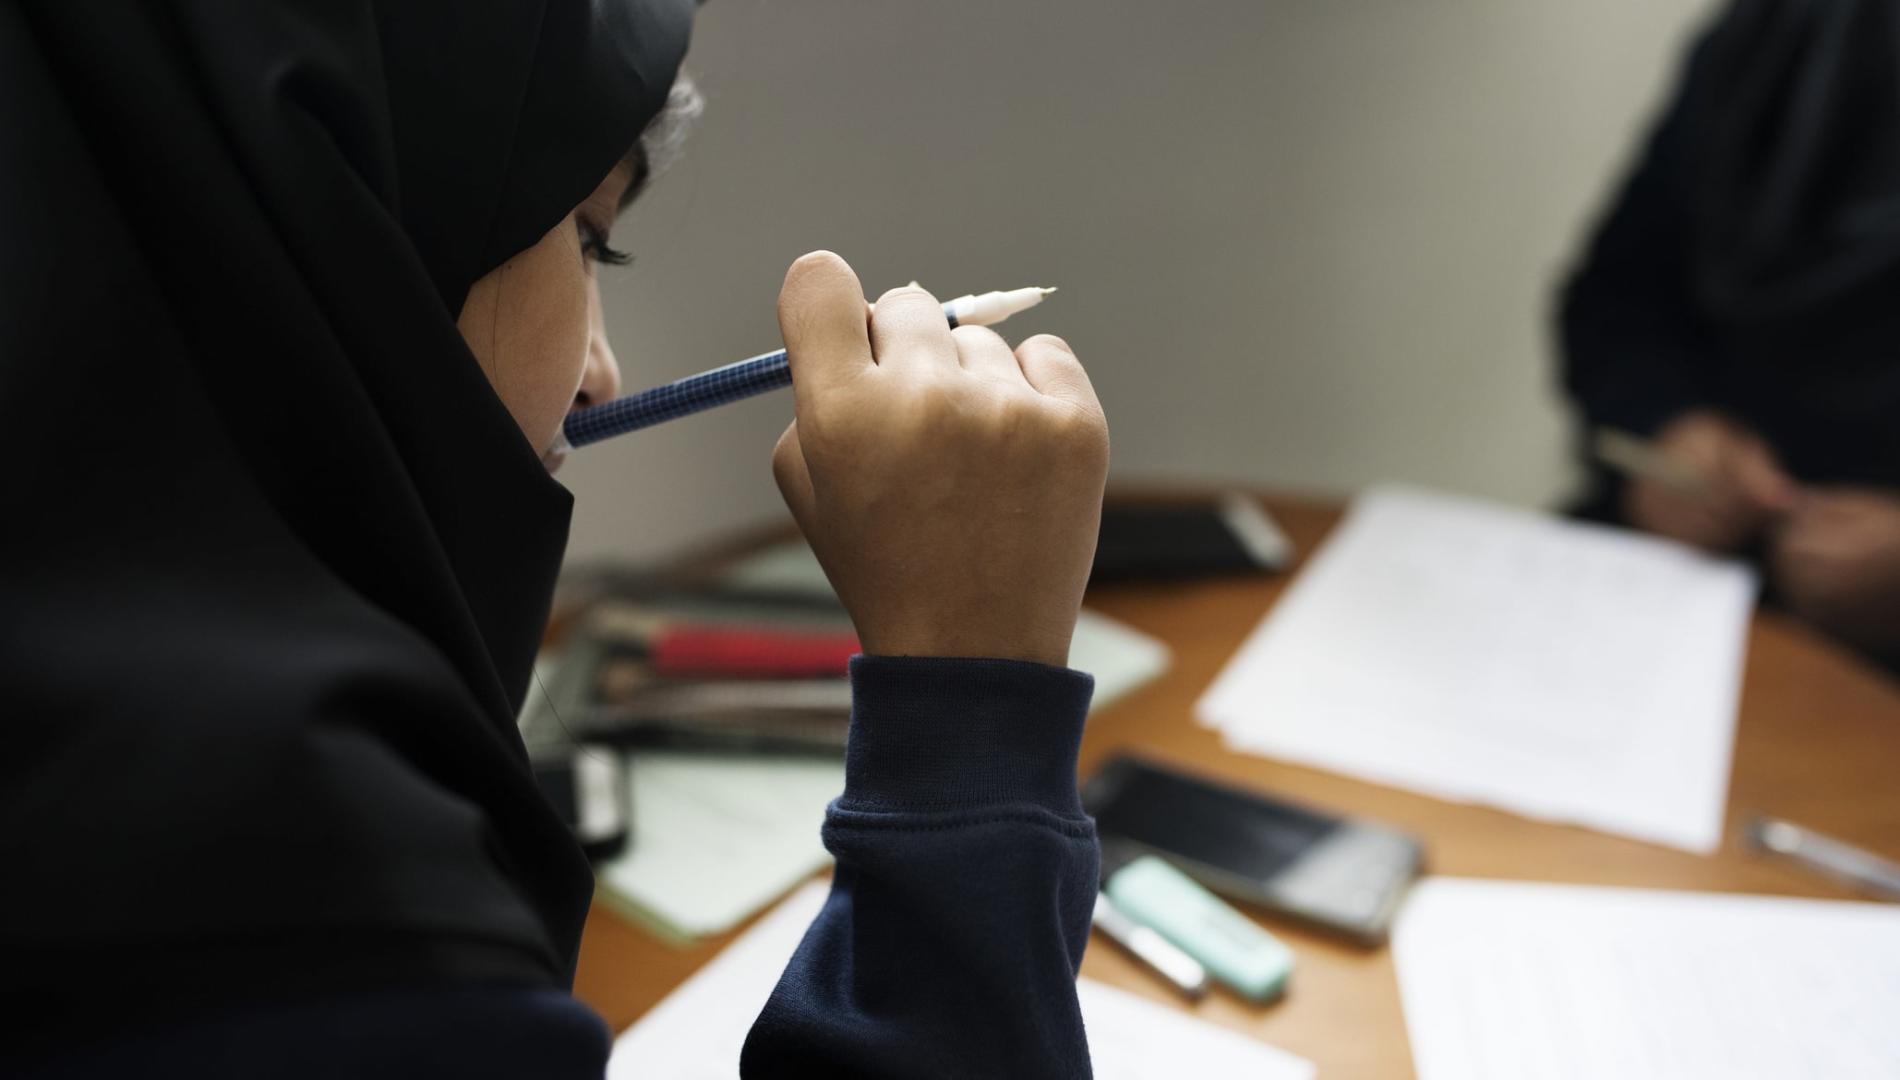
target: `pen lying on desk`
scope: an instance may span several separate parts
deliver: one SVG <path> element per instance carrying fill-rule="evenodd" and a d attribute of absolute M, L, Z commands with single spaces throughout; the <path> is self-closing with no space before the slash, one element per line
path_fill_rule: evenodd
<path fill-rule="evenodd" d="M 1744 835 L 1749 848 L 1780 856 L 1848 886 L 1885 899 L 1900 901 L 1900 866 L 1873 853 L 1786 821 L 1757 815 L 1746 823 Z"/>
<path fill-rule="evenodd" d="M 1203 965 L 1155 931 L 1120 911 L 1106 895 L 1098 893 L 1092 925 L 1144 963 L 1190 999 L 1200 999 L 1208 989 L 1209 977 Z"/>
<path fill-rule="evenodd" d="M 568 447 L 577 447 L 792 385 L 786 350 L 779 349 L 573 413 L 565 421 L 563 432 Z M 993 325 L 1039 304 L 1055 288 L 1026 288 L 961 296 L 943 304 L 944 315 L 952 328 L 961 325 Z"/>

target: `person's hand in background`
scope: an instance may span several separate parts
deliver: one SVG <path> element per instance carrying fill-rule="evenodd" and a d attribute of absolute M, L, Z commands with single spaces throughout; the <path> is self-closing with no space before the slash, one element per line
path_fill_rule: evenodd
<path fill-rule="evenodd" d="M 862 287 L 852 269 L 834 253 L 820 252 L 801 257 L 789 270 L 779 301 L 779 317 L 793 375 L 796 417 L 774 451 L 774 473 L 785 500 L 854 621 L 866 654 L 1016 659 L 1064 666 L 1095 547 L 1108 462 L 1108 431 L 1102 411 L 1080 362 L 1061 339 L 1039 334 L 1013 349 L 986 327 L 948 328 L 938 300 L 914 285 L 883 294 L 867 319 Z"/>
<path fill-rule="evenodd" d="M 1702 476 L 1705 482 L 1694 492 L 1649 478 L 1632 478 L 1623 495 L 1623 514 L 1637 528 L 1715 552 L 1734 552 L 1758 538 L 1773 521 L 1794 507 L 1799 489 L 1782 468 L 1772 448 L 1756 434 L 1713 412 L 1698 410 L 1680 415 L 1657 433 L 1654 442 L 1659 451 Z"/>
<path fill-rule="evenodd" d="M 1889 655 L 1900 650 L 1900 492 L 1832 487 L 1807 492 L 1774 535 L 1770 564 L 1772 581 L 1792 611 L 1820 627 L 1868 650 Z"/>

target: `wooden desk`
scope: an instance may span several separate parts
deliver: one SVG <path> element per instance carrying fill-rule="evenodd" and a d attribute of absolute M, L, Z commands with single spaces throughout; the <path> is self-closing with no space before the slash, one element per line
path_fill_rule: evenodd
<path fill-rule="evenodd" d="M 1767 811 L 1893 856 L 1900 850 L 1900 686 L 1789 619 L 1760 614 L 1751 627 L 1724 851 L 1706 858 L 1575 828 L 1537 823 L 1492 810 L 1448 803 L 1223 749 L 1216 734 L 1193 723 L 1192 704 L 1285 587 L 1285 576 L 1175 585 L 1105 587 L 1090 591 L 1088 606 L 1165 640 L 1174 651 L 1174 666 L 1162 679 L 1091 718 L 1082 749 L 1082 774 L 1116 751 L 1133 748 L 1210 775 L 1259 786 L 1317 806 L 1384 819 L 1423 836 L 1433 872 L 1464 876 L 1832 897 L 1851 896 L 1802 871 L 1742 854 L 1737 845 L 1739 823 L 1749 811 Z M 1404 1078 L 1413 1074 L 1390 952 L 1359 950 L 1284 924 L 1268 923 L 1299 955 L 1292 991 L 1281 1003 L 1257 1008 L 1217 990 L 1193 1010 L 1211 1022 L 1239 1029 L 1316 1061 L 1324 1077 Z M 662 944 L 597 906 L 587 928 L 576 991 L 617 1030 L 636 1020 L 734 937 L 729 934 L 680 951 Z M 1086 956 L 1083 973 L 1178 1008 L 1189 1007 L 1114 947 L 1097 938 Z M 1340 515 L 1331 504 L 1270 498 L 1265 501 L 1304 555 L 1311 553 Z"/>

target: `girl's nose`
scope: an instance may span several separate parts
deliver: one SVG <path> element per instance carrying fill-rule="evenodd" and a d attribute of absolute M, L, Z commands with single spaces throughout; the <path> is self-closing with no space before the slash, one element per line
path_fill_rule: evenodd
<path fill-rule="evenodd" d="M 588 354 L 574 402 L 574 408 L 583 408 L 614 399 L 620 395 L 620 372 L 606 334 L 597 285 L 590 283 L 589 323 L 590 327 Z"/>

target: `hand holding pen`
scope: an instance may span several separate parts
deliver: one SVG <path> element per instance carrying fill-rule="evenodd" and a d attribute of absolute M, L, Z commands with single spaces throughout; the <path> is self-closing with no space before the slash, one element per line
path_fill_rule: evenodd
<path fill-rule="evenodd" d="M 1108 428 L 1085 371 L 1064 341 L 1042 334 L 1013 349 L 987 327 L 948 326 L 940 302 L 919 287 L 884 293 L 867 318 L 860 281 L 842 258 L 822 251 L 793 263 L 780 294 L 779 316 L 793 379 L 796 418 L 775 449 L 773 466 L 782 494 L 849 612 L 868 654 L 1000 658 L 1064 665 L 1095 546 L 1108 461 Z"/>
<path fill-rule="evenodd" d="M 1625 518 L 1638 528 L 1713 552 L 1737 552 L 1760 540 L 1777 521 L 1796 507 L 1800 490 L 1764 439 L 1733 421 L 1705 409 L 1685 413 L 1662 428 L 1651 442 L 1612 429 L 1598 433 L 1595 448 L 1599 460 L 1630 475 L 1622 506 Z"/>
<path fill-rule="evenodd" d="M 779 349 L 569 414 L 563 426 L 563 451 L 621 435 L 792 385 L 786 349 Z M 1037 305 L 1057 289 L 1032 287 L 961 296 L 942 304 L 942 314 L 949 327 L 994 325 Z"/>
<path fill-rule="evenodd" d="M 1900 654 L 1900 491 L 1845 486 L 1799 485 L 1783 469 L 1766 441 L 1733 421 L 1704 409 L 1678 416 L 1652 441 L 1610 428 L 1596 432 L 1593 449 L 1600 462 L 1629 476 L 1622 507 L 1626 520 L 1640 529 L 1719 553 L 1759 550 L 1776 596 L 1798 616 L 1878 655 Z"/>
<path fill-rule="evenodd" d="M 574 413 L 563 426 L 569 446 L 580 446 L 791 385 L 797 417 L 775 448 L 774 468 L 782 493 L 848 610 L 868 654 L 1019 659 L 1063 666 L 1094 551 L 1107 465 L 1107 425 L 1086 374 L 1065 341 L 1039 334 L 1013 349 L 986 327 L 1036 305 L 1055 289 L 1034 287 L 959 297 L 943 304 L 915 284 L 888 292 L 867 310 L 856 274 L 837 255 L 818 251 L 793 263 L 780 295 L 779 314 L 785 348 Z"/>

